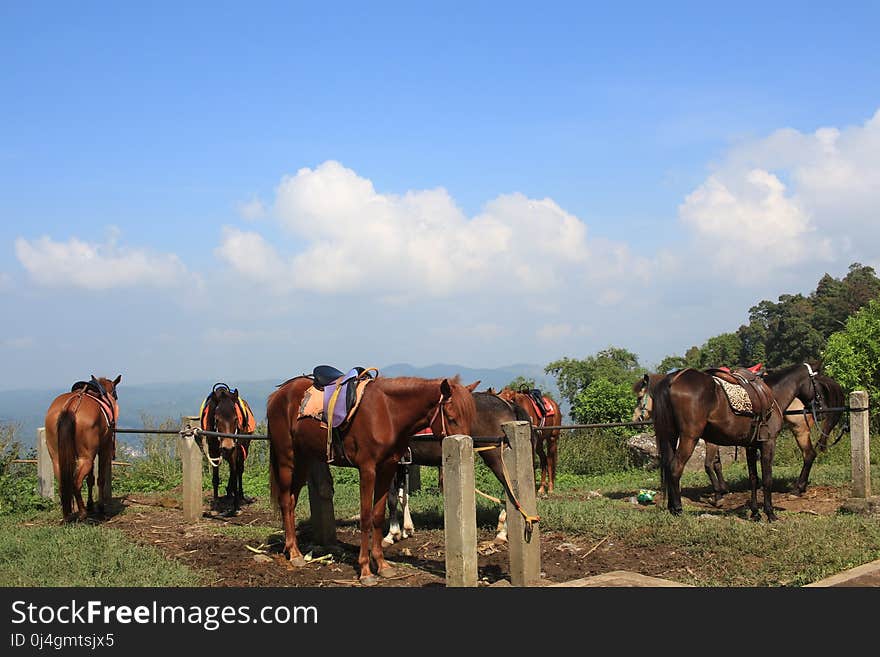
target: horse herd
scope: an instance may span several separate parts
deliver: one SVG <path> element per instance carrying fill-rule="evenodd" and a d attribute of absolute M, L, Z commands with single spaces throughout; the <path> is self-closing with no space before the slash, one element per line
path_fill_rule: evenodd
<path fill-rule="evenodd" d="M 383 555 L 383 548 L 412 530 L 399 463 L 440 466 L 442 438 L 448 435 L 500 436 L 503 423 L 522 419 L 532 424 L 532 446 L 541 466 L 540 494 L 553 494 L 558 452 L 561 412 L 554 400 L 531 396 L 529 389 L 476 392 L 479 381 L 465 386 L 456 378 L 377 377 L 364 388 L 357 410 L 330 441 L 327 424 L 300 412 L 316 383 L 314 375 L 300 375 L 283 383 L 267 398 L 266 413 L 269 443 L 271 496 L 280 511 L 284 533 L 284 549 L 294 567 L 306 565 L 296 537 L 296 505 L 313 464 L 329 462 L 358 469 L 360 497 L 359 580 L 366 586 L 396 574 Z M 752 492 L 750 508 L 757 519 L 757 460 L 760 453 L 767 520 L 775 519 L 771 499 L 772 462 L 776 437 L 786 420 L 799 421 L 782 413 L 796 401 L 814 410 L 842 405 L 843 395 L 840 385 L 805 363 L 770 373 L 741 385 L 767 389 L 768 406 L 750 416 L 733 410 L 712 371 L 687 369 L 664 375 L 647 375 L 633 386 L 638 400 L 634 420 L 651 418 L 655 428 L 663 483 L 670 512 L 681 514 L 680 476 L 700 436 L 708 444 L 706 465 L 718 500 L 726 490 L 715 445 L 738 445 L 746 448 Z M 93 510 L 94 459 L 100 455 L 98 512 L 103 514 L 115 445 L 115 423 L 118 416 L 117 388 L 121 375 L 112 380 L 93 376 L 52 401 L 46 416 L 46 439 L 59 487 L 64 521 L 83 519 Z M 219 383 L 206 398 L 202 411 L 202 429 L 229 435 L 206 439 L 206 454 L 213 469 L 213 495 L 217 502 L 220 458 L 230 463 L 228 491 L 236 511 L 244 497 L 242 474 L 254 418 L 236 390 Z M 480 457 L 499 480 L 510 500 L 515 500 L 505 473 L 502 444 L 479 451 Z M 810 420 L 802 415 L 807 434 L 795 432 L 804 455 L 804 466 L 795 488 L 804 491 L 815 454 L 809 434 Z M 841 415 L 826 413 L 822 423 L 820 449 Z M 386 504 L 392 517 L 391 528 L 383 538 Z M 503 511 L 496 540 L 505 540 Z M 411 440 L 418 433 L 429 433 L 434 440 Z M 81 490 L 84 480 L 88 486 L 88 501 L 84 505 Z M 403 528 L 399 520 L 397 502 L 403 502 Z"/>

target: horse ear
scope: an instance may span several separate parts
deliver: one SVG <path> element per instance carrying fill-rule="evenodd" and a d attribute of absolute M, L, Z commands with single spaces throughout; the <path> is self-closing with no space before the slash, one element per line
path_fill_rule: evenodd
<path fill-rule="evenodd" d="M 440 386 L 441 390 L 441 393 L 444 398 L 451 398 L 452 394 L 452 389 L 448 379 L 443 379 Z"/>
<path fill-rule="evenodd" d="M 116 385 L 117 387 L 120 382 L 122 378 L 121 374 L 120 374 L 113 380 L 114 388 Z"/>
<path fill-rule="evenodd" d="M 478 380 L 473 383 L 466 386 L 465 386 L 469 391 L 473 392 L 481 382 L 481 380 Z"/>
<path fill-rule="evenodd" d="M 239 392 L 237 388 L 233 390 L 233 396 L 236 400 L 239 399 Z"/>

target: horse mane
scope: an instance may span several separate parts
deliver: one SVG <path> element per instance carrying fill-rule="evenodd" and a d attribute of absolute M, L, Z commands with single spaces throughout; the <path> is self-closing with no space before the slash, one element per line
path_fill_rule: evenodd
<path fill-rule="evenodd" d="M 796 370 L 804 367 L 804 363 L 797 363 L 783 368 L 770 371 L 764 377 L 766 383 L 772 387 L 782 379 L 788 376 Z M 814 362 L 809 362 L 810 365 L 814 372 L 818 372 L 818 365 Z"/>

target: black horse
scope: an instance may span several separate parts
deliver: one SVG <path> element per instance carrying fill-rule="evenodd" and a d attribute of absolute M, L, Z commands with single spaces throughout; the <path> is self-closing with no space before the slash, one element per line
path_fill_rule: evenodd
<path fill-rule="evenodd" d="M 473 435 L 480 437 L 503 436 L 501 425 L 506 422 L 517 421 L 530 421 L 529 414 L 517 405 L 504 400 L 491 392 L 474 392 L 473 396 L 476 407 L 476 420 L 472 428 Z M 406 466 L 400 466 L 391 487 L 388 499 L 388 506 L 390 521 L 389 531 L 383 540 L 383 545 L 388 546 L 412 533 L 414 529 L 409 510 Z M 438 440 L 414 440 L 410 443 L 411 463 L 415 465 L 440 466 L 442 462 L 442 443 Z M 502 445 L 492 448 L 479 451 L 479 455 L 501 483 L 509 499 L 514 499 L 505 475 L 502 459 Z M 502 543 L 507 541 L 506 518 L 506 509 L 500 513 L 495 542 Z M 532 431 L 533 453 L 535 436 Z"/>
<path fill-rule="evenodd" d="M 783 425 L 783 411 L 796 397 L 806 406 L 821 402 L 821 392 L 814 382 L 815 368 L 805 364 L 798 364 L 771 373 L 755 382 L 759 394 L 769 394 L 760 416 L 734 411 L 721 385 L 709 373 L 693 369 L 685 369 L 668 375 L 656 384 L 653 397 L 653 421 L 661 463 L 661 474 L 670 512 L 677 515 L 682 513 L 680 480 L 685 464 L 690 457 L 699 438 L 703 437 L 707 444 L 744 446 L 746 450 L 751 491 L 750 507 L 753 520 L 760 517 L 757 504 L 757 458 L 760 451 L 764 500 L 763 505 L 768 521 L 777 519 L 772 504 L 772 467 L 776 438 Z"/>

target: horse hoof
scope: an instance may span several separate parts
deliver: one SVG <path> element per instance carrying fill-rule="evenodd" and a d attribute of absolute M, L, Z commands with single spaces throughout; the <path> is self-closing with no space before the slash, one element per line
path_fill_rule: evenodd
<path fill-rule="evenodd" d="M 295 557 L 291 557 L 289 562 L 292 567 L 299 568 L 306 567 L 307 563 L 305 559 L 302 555 Z"/>
<path fill-rule="evenodd" d="M 393 567 L 389 566 L 379 571 L 379 576 L 386 579 L 396 577 L 397 573 Z"/>
<path fill-rule="evenodd" d="M 495 537 L 492 541 L 494 545 L 502 545 L 508 543 L 508 542 L 507 538 L 499 535 Z"/>
<path fill-rule="evenodd" d="M 377 585 L 379 582 L 379 578 L 372 574 L 361 577 L 359 581 L 361 585 L 369 587 Z"/>

